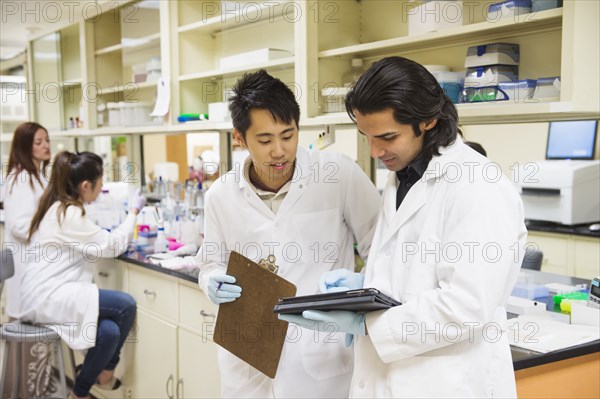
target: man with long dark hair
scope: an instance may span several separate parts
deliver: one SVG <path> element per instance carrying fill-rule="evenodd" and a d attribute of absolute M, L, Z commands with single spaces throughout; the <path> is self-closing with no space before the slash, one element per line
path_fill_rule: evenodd
<path fill-rule="evenodd" d="M 369 143 L 372 156 L 381 160 L 391 172 L 383 196 L 383 204 L 366 269 L 364 287 L 374 287 L 402 302 L 401 306 L 365 314 L 346 311 L 305 311 L 302 316 L 281 317 L 312 329 L 331 329 L 332 324 L 355 337 L 355 365 L 350 395 L 356 397 L 516 397 L 515 381 L 506 329 L 506 302 L 518 275 L 526 237 L 523 208 L 518 194 L 496 165 L 464 144 L 459 135 L 457 110 L 430 73 L 418 63 L 399 57 L 389 57 L 376 62 L 361 76 L 346 98 L 347 111 Z M 321 290 L 355 289 L 363 286 L 359 279 L 325 273 Z"/>

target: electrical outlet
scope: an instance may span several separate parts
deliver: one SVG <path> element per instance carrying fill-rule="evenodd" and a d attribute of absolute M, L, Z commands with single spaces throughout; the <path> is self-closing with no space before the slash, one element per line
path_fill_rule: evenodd
<path fill-rule="evenodd" d="M 328 125 L 326 131 L 320 133 L 317 139 L 316 146 L 316 148 L 320 149 L 320 150 L 325 148 L 335 143 L 335 130 L 334 126 L 330 125 Z"/>

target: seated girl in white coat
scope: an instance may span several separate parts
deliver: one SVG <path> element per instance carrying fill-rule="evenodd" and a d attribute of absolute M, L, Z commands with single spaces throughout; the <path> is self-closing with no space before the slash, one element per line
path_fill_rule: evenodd
<path fill-rule="evenodd" d="M 101 257 L 116 257 L 125 250 L 134 227 L 136 216 L 145 203 L 145 198 L 137 195 L 129 201 L 130 211 L 124 222 L 111 232 L 104 231 L 86 217 L 83 205 L 95 200 L 101 191 L 103 170 L 101 157 L 89 152 L 76 153 L 61 152 L 55 157 L 49 184 L 41 198 L 39 207 L 32 220 L 29 235 L 27 251 L 27 266 L 22 278 L 21 293 L 22 301 L 20 318 L 30 322 L 45 324 L 57 332 L 70 348 L 78 350 L 88 349 L 84 362 L 75 380 L 71 398 L 89 397 L 89 391 L 95 383 L 106 389 L 116 389 L 121 383 L 113 376 L 121 348 L 131 328 L 136 312 L 136 303 L 128 293 L 99 289 L 93 282 L 93 263 Z"/>

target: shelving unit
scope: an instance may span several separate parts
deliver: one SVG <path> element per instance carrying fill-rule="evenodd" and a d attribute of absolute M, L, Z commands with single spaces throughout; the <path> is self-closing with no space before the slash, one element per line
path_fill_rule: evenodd
<path fill-rule="evenodd" d="M 574 119 L 584 117 L 593 117 L 598 114 L 598 99 L 590 98 L 592 104 L 578 109 L 581 104 L 572 103 L 571 81 L 577 78 L 572 73 L 570 63 L 560 51 L 566 47 L 582 48 L 583 44 L 572 40 L 571 32 L 583 29 L 598 29 L 591 26 L 580 26 L 574 22 L 574 14 L 582 14 L 581 9 L 590 7 L 587 12 L 593 14 L 594 7 L 597 14 L 597 5 L 575 4 L 580 2 L 565 2 L 565 7 L 489 22 L 484 20 L 485 10 L 492 1 L 469 2 L 468 15 L 463 15 L 463 26 L 408 37 L 409 26 L 407 14 L 418 3 L 402 2 L 371 2 L 319 1 L 307 6 L 315 12 L 320 11 L 321 19 L 308 28 L 317 31 L 318 41 L 317 51 L 318 69 L 310 75 L 309 81 L 319 82 L 319 86 L 311 91 L 319 96 L 318 104 L 306 104 L 309 126 L 333 121 L 337 123 L 351 123 L 350 119 L 341 115 L 322 114 L 320 110 L 321 98 L 320 89 L 326 85 L 341 85 L 340 76 L 349 68 L 350 58 L 362 58 L 367 65 L 386 56 L 397 55 L 412 59 L 423 64 L 444 64 L 454 71 L 463 71 L 466 51 L 469 46 L 498 42 L 518 43 L 521 48 L 520 79 L 534 79 L 542 77 L 560 76 L 564 86 L 560 101 L 544 103 L 532 100 L 528 103 L 501 102 L 493 103 L 457 104 L 460 120 L 462 124 L 476 124 L 537 121 L 552 119 Z M 598 86 L 598 78 L 590 76 L 587 85 Z M 335 39 L 335 32 L 341 32 L 344 37 L 340 42 Z M 396 16 L 394 25 L 386 22 Z M 329 7 L 329 18 L 324 17 Z M 597 46 L 590 51 L 598 52 Z"/>
<path fill-rule="evenodd" d="M 162 2 L 159 9 L 142 8 L 139 2 L 121 2 L 116 6 L 106 7 L 102 15 L 85 23 L 86 29 L 80 42 L 89 44 L 80 57 L 89 60 L 85 70 L 76 73 L 62 69 L 64 90 L 72 91 L 75 98 L 71 104 L 76 104 L 80 89 L 92 84 L 99 86 L 97 95 L 104 101 L 152 101 L 155 94 L 154 83 L 131 83 L 131 65 L 160 55 L 164 74 L 171 81 L 171 103 L 169 120 L 163 126 L 99 129 L 93 124 L 85 127 L 93 134 L 111 134 L 116 131 L 131 134 L 167 133 L 195 131 L 231 131 L 231 123 L 221 122 L 183 126 L 176 123 L 178 113 L 207 113 L 209 102 L 222 102 L 225 94 L 242 74 L 263 68 L 295 88 L 301 108 L 301 126 L 315 127 L 333 124 L 352 124 L 346 113 L 324 114 L 321 110 L 321 89 L 327 85 L 338 85 L 352 58 L 362 58 L 366 66 L 386 56 L 400 55 L 424 64 L 444 64 L 457 71 L 464 70 L 464 57 L 469 46 L 501 41 L 519 44 L 521 48 L 520 79 L 561 76 L 562 90 L 560 100 L 551 102 L 457 104 L 461 124 L 525 122 L 599 117 L 600 102 L 597 95 L 600 90 L 598 7 L 597 2 L 565 1 L 564 7 L 490 22 L 485 20 L 485 10 L 494 0 L 463 3 L 463 26 L 409 37 L 408 16 L 421 1 L 384 1 L 324 0 L 265 2 L 219 2 L 207 1 Z M 220 64 L 221 58 L 256 50 L 262 48 L 285 49 L 294 56 L 223 69 Z M 72 49 L 79 49 L 74 40 L 78 28 L 76 24 L 59 32 Z M 94 123 L 95 105 L 88 105 L 89 120 Z M 48 113 L 43 104 L 37 107 L 43 115 Z M 67 57 L 77 59 L 74 52 Z"/>
<path fill-rule="evenodd" d="M 176 116 L 180 113 L 207 113 L 209 102 L 223 102 L 225 94 L 242 74 L 263 68 L 286 82 L 294 83 L 294 69 L 298 62 L 297 56 L 292 56 L 260 62 L 254 61 L 222 69 L 220 60 L 225 57 L 236 55 L 264 48 L 287 50 L 291 54 L 295 54 L 295 32 L 293 18 L 296 8 L 295 2 L 287 1 L 273 3 L 239 2 L 223 3 L 211 1 L 181 1 L 171 3 L 169 11 L 171 16 L 171 57 L 173 78 L 172 89 L 172 123 L 176 122 Z"/>

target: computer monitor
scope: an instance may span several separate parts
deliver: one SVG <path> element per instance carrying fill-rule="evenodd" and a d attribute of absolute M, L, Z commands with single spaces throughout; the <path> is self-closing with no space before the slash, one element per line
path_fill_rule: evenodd
<path fill-rule="evenodd" d="M 549 128 L 546 155 L 546 159 L 570 159 L 589 160 L 594 159 L 594 152 L 598 121 L 596 120 L 585 120 L 581 121 L 558 121 L 549 123 Z"/>

